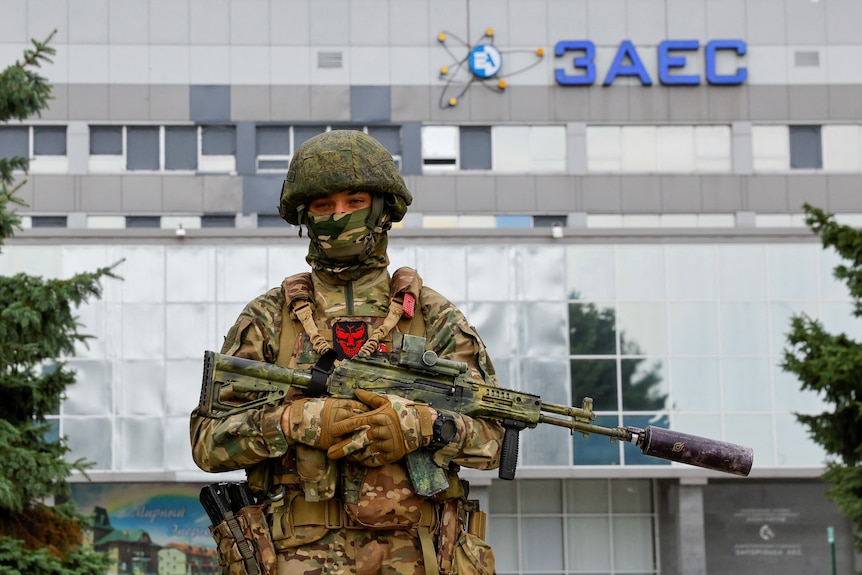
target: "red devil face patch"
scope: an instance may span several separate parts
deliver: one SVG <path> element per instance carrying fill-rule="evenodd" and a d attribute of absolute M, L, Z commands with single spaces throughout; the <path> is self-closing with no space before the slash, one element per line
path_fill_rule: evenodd
<path fill-rule="evenodd" d="M 338 359 L 352 358 L 358 353 L 362 346 L 368 339 L 368 327 L 366 323 L 359 321 L 344 321 L 333 324 L 333 347 L 338 355 Z"/>

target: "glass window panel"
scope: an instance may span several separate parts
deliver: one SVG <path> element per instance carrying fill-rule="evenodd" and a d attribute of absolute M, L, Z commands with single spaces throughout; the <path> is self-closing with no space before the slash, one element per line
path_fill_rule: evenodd
<path fill-rule="evenodd" d="M 603 573 L 610 572 L 611 547 L 610 542 L 610 520 L 606 517 L 568 517 L 567 526 L 569 572 L 588 573 Z"/>
<path fill-rule="evenodd" d="M 790 164 L 791 169 L 818 169 L 822 168 L 822 148 L 820 130 L 820 126 L 804 125 L 806 126 L 789 126 Z"/>
<path fill-rule="evenodd" d="M 524 513 L 529 514 L 559 514 L 563 512 L 562 493 L 562 483 L 560 479 L 534 479 L 521 482 L 520 495 L 521 507 Z"/>
<path fill-rule="evenodd" d="M 672 303 L 668 305 L 669 325 L 669 344 L 670 352 L 675 355 L 713 355 L 718 353 L 718 339 L 717 306 L 713 303 Z"/>
<path fill-rule="evenodd" d="M 657 129 L 657 165 L 658 171 L 668 173 L 694 173 L 695 161 L 694 126 L 662 126 Z"/>
<path fill-rule="evenodd" d="M 209 215 L 205 215 L 201 217 L 201 228 L 235 228 L 236 218 L 235 214 L 211 214 Z"/>
<path fill-rule="evenodd" d="M 640 448 L 629 442 L 622 442 L 624 458 L 624 463 L 628 466 L 648 466 L 671 465 L 670 461 L 664 459 L 643 454 Z M 624 425 L 636 427 L 643 429 L 650 426 L 666 429 L 670 427 L 668 416 L 664 414 L 642 415 L 636 415 L 624 414 Z"/>
<path fill-rule="evenodd" d="M 558 426 L 542 425 L 521 435 L 521 462 L 525 465 L 540 465 L 544 466 L 559 465 L 569 465 L 569 456 L 568 443 L 571 435 Z M 521 362 L 523 372 L 521 379 L 523 390 L 541 396 L 543 401 L 557 404 L 568 405 L 570 396 L 566 382 L 568 375 L 568 365 L 557 360 L 551 361 L 526 360 Z"/>
<path fill-rule="evenodd" d="M 777 446 L 777 464 L 784 466 L 820 466 L 825 465 L 827 455 L 823 448 L 812 440 L 808 432 L 808 428 L 799 423 L 794 414 L 776 414 L 775 419 Z M 759 458 L 755 460 L 760 463 Z"/>
<path fill-rule="evenodd" d="M 665 253 L 667 263 L 668 285 L 668 298 L 673 301 L 709 301 L 715 298 L 715 254 L 713 246 L 703 245 L 694 245 L 690 246 L 666 246 Z"/>
<path fill-rule="evenodd" d="M 571 362 L 572 404 L 580 406 L 584 397 L 591 397 L 594 401 L 594 408 L 598 410 L 611 411 L 619 409 L 617 386 L 617 361 L 613 359 L 593 359 L 587 360 L 574 358 Z"/>
<path fill-rule="evenodd" d="M 287 126 L 257 126 L 256 131 L 256 151 L 258 155 L 291 155 L 290 142 L 290 128 Z"/>
<path fill-rule="evenodd" d="M 821 320 L 826 331 L 833 334 L 843 333 L 852 338 L 858 341 L 862 338 L 862 319 L 858 318 L 853 315 L 853 305 L 849 303 L 821 303 Z"/>
<path fill-rule="evenodd" d="M 43 127 L 33 127 L 34 147 L 34 155 L 62 156 L 66 155 L 66 126 L 45 126 Z"/>
<path fill-rule="evenodd" d="M 492 246 L 488 247 L 471 248 L 467 254 L 467 267 L 470 271 L 467 278 L 468 297 L 472 301 L 484 300 L 489 301 L 513 300 L 514 273 L 511 262 L 513 248 Z"/>
<path fill-rule="evenodd" d="M 492 165 L 492 157 L 491 128 L 484 126 L 462 126 L 459 131 L 460 145 L 460 167 L 464 170 L 482 170 L 491 169 Z M 494 148 L 496 151 L 496 142 Z"/>
<path fill-rule="evenodd" d="M 506 573 L 519 572 L 519 553 L 518 524 L 517 519 L 493 516 L 487 526 L 487 541 L 493 549 L 497 573 Z"/>
<path fill-rule="evenodd" d="M 673 414 L 672 430 L 676 431 L 720 440 L 723 438 L 721 417 L 720 415 L 690 414 Z"/>
<path fill-rule="evenodd" d="M 4 126 L 0 128 L 0 157 L 9 158 L 16 156 L 25 158 L 29 157 L 29 128 L 25 127 L 12 127 Z"/>
<path fill-rule="evenodd" d="M 620 335 L 620 352 L 625 355 L 664 355 L 667 351 L 667 311 L 664 303 L 620 303 L 617 307 L 618 328 Z"/>
<path fill-rule="evenodd" d="M 211 334 L 210 327 L 214 319 L 214 310 L 211 303 L 166 304 L 166 326 L 165 324 L 167 358 L 176 359 L 196 358 L 200 357 L 202 350 L 211 348 Z M 195 329 L 188 328 L 195 325 Z"/>
<path fill-rule="evenodd" d="M 721 363 L 722 369 L 721 379 L 724 392 L 724 410 L 729 411 L 767 411 L 771 408 L 770 361 L 765 358 L 759 358 L 753 359 L 744 358 L 740 359 L 723 359 Z"/>
<path fill-rule="evenodd" d="M 78 359 L 72 359 L 68 361 L 68 368 L 75 371 L 75 383 L 67 388 L 62 409 L 64 415 L 105 415 L 110 414 L 113 406 L 112 397 L 112 364 L 108 361 L 82 361 Z"/>
<path fill-rule="evenodd" d="M 717 247 L 719 290 L 721 300 L 766 299 L 766 280 L 764 272 L 766 268 L 765 256 L 763 246 L 745 245 L 721 245 Z"/>
<path fill-rule="evenodd" d="M 824 170 L 859 172 L 862 168 L 862 127 L 855 125 L 825 125 L 821 128 L 823 160 L 823 166 Z"/>
<path fill-rule="evenodd" d="M 439 246 L 426 246 L 417 253 L 417 267 L 425 284 L 431 286 L 437 291 L 454 300 L 467 300 L 466 284 L 467 270 L 467 248 L 461 247 Z"/>
<path fill-rule="evenodd" d="M 635 172 L 648 173 L 655 172 L 657 167 L 656 155 L 657 145 L 656 126 L 624 126 L 622 130 L 622 168 L 624 172 Z"/>
<path fill-rule="evenodd" d="M 113 469 L 112 446 L 114 436 L 111 419 L 107 418 L 64 418 L 63 423 L 63 433 L 67 438 L 67 444 L 70 450 L 65 456 L 67 461 L 73 461 L 83 459 L 94 463 L 94 470 L 109 470 Z"/>
<path fill-rule="evenodd" d="M 820 413 L 830 408 L 817 392 L 808 389 L 802 390 L 800 381 L 795 374 L 783 370 L 777 362 L 771 366 L 774 380 L 774 398 L 775 410 L 785 412 Z"/>
<path fill-rule="evenodd" d="M 605 479 L 567 479 L 565 483 L 566 503 L 567 507 L 566 512 L 572 514 L 592 514 L 609 512 L 609 482 Z"/>
<path fill-rule="evenodd" d="M 775 300 L 815 300 L 817 296 L 817 273 L 818 265 L 817 258 L 820 247 L 815 245 L 768 245 L 767 249 L 769 293 L 770 297 Z"/>
<path fill-rule="evenodd" d="M 31 219 L 31 227 L 36 228 L 65 228 L 67 223 L 67 216 L 33 216 Z"/>
<path fill-rule="evenodd" d="M 235 155 L 236 151 L 236 135 L 234 126 L 203 126 L 201 129 L 201 153 L 204 155 Z"/>
<path fill-rule="evenodd" d="M 121 155 L 123 151 L 122 126 L 89 126 L 90 152 L 91 155 Z"/>
<path fill-rule="evenodd" d="M 629 513 L 652 513 L 652 484 L 650 480 L 646 479 L 619 479 L 611 481 L 611 491 L 612 513 L 616 514 Z"/>
<path fill-rule="evenodd" d="M 762 415 L 732 415 L 724 415 L 724 440 L 753 448 L 757 465 L 762 466 L 775 465 L 773 425 L 771 417 Z"/>
<path fill-rule="evenodd" d="M 180 248 L 167 248 L 165 254 L 165 272 L 166 302 L 210 302 L 215 300 L 215 288 L 210 281 L 201 281 L 201 278 L 211 278 L 215 272 L 215 248 L 211 247 L 189 246 L 184 246 Z"/>
<path fill-rule="evenodd" d="M 389 127 L 378 127 L 368 127 L 368 134 L 379 141 L 393 156 L 402 155 L 400 127 L 395 126 Z"/>
<path fill-rule="evenodd" d="M 260 247 L 225 247 L 216 252 L 216 270 L 217 276 L 216 291 L 220 302 L 240 302 L 244 304 L 270 288 L 267 279 L 267 250 Z"/>
<path fill-rule="evenodd" d="M 495 126 L 492 131 L 493 145 L 493 170 L 503 172 L 516 172 L 525 173 L 530 171 L 531 167 L 529 148 L 529 126 Z M 462 146 L 466 143 L 462 138 L 461 142 Z M 465 127 L 461 127 L 462 133 Z M 462 159 L 464 153 L 462 148 Z"/>
<path fill-rule="evenodd" d="M 543 573 L 549 571 L 558 571 L 563 569 L 563 518 L 531 518 L 527 517 L 522 519 L 522 527 L 524 562 L 524 572 L 529 573 Z"/>
<path fill-rule="evenodd" d="M 766 355 L 768 351 L 768 333 L 769 329 L 767 309 L 766 304 L 756 303 L 728 303 L 720 305 L 721 349 L 723 355 Z"/>
<path fill-rule="evenodd" d="M 622 164 L 622 151 L 621 128 L 617 126 L 588 126 L 586 130 L 587 164 L 588 172 L 617 172 L 621 170 Z"/>
<path fill-rule="evenodd" d="M 322 126 L 294 126 L 293 129 L 294 136 L 293 149 L 295 150 L 306 141 L 312 137 L 325 132 L 326 128 Z"/>
<path fill-rule="evenodd" d="M 603 355 L 616 353 L 616 315 L 613 307 L 606 307 L 602 304 L 589 303 L 585 304 L 569 303 L 569 325 L 570 355 Z"/>
<path fill-rule="evenodd" d="M 565 277 L 566 253 L 565 248 L 554 246 L 550 247 L 542 246 L 525 246 L 516 248 L 519 264 L 516 268 L 519 288 L 517 296 L 519 300 L 540 301 L 557 301 L 566 299 L 565 286 Z"/>
<path fill-rule="evenodd" d="M 696 126 L 694 130 L 695 144 L 695 170 L 700 171 L 730 171 L 732 166 L 731 159 L 732 146 L 731 130 L 730 126 Z"/>
<path fill-rule="evenodd" d="M 633 411 L 650 411 L 667 409 L 668 399 L 668 380 L 665 362 L 651 358 L 644 358 L 640 359 L 621 359 L 621 381 L 623 401 L 623 409 Z"/>
<path fill-rule="evenodd" d="M 197 359 L 171 360 L 166 361 L 166 372 L 165 379 L 166 415 L 175 417 L 183 415 L 188 416 L 190 410 L 188 406 L 194 406 L 199 403 L 200 395 L 195 386 L 188 384 L 201 377 L 201 360 L 199 356 Z M 199 349 L 198 355 L 201 356 L 204 349 L 220 350 L 214 343 L 222 339 L 223 333 L 214 334 L 212 328 L 195 330 L 208 335 L 209 342 Z"/>
<path fill-rule="evenodd" d="M 520 482 L 493 479 L 489 488 L 489 512 L 493 514 L 516 514 L 518 511 L 517 496 L 517 488 Z"/>
<path fill-rule="evenodd" d="M 159 128 L 155 127 L 127 127 L 127 170 L 160 170 L 159 154 L 160 150 L 159 143 Z"/>
<path fill-rule="evenodd" d="M 631 572 L 636 571 L 653 572 L 655 568 L 653 524 L 651 517 L 613 517 L 612 522 L 615 541 L 624 541 L 626 545 L 613 545 L 614 569 L 619 572 Z"/>
<path fill-rule="evenodd" d="M 789 169 L 790 162 L 789 153 L 789 134 L 787 126 L 752 126 L 751 132 L 753 163 L 754 171 L 785 171 Z"/>
<path fill-rule="evenodd" d="M 164 454 L 165 450 L 164 439 L 164 427 L 162 418 L 150 418 L 134 419 L 120 418 L 119 423 L 121 445 L 120 449 L 121 457 L 121 470 L 160 470 L 164 468 Z"/>
<path fill-rule="evenodd" d="M 532 126 L 530 130 L 529 139 L 531 162 L 533 172 L 546 171 L 565 171 L 566 153 L 566 131 L 564 126 Z"/>
<path fill-rule="evenodd" d="M 125 259 L 121 272 L 124 281 L 120 282 L 122 291 L 122 299 L 123 303 L 160 302 L 164 301 L 165 283 L 164 270 L 165 248 L 160 246 L 123 246 L 122 255 Z"/>
<path fill-rule="evenodd" d="M 832 247 L 820 250 L 821 255 L 819 271 L 820 281 L 820 297 L 824 300 L 847 300 L 849 297 L 849 292 L 845 281 L 838 280 L 834 276 L 834 271 L 837 265 L 845 264 L 845 262 Z"/>
<path fill-rule="evenodd" d="M 770 351 L 772 355 L 780 356 L 789 345 L 787 336 L 791 329 L 791 319 L 793 315 L 805 314 L 810 318 L 818 318 L 817 303 L 793 302 L 795 303 L 788 303 L 772 304 L 770 307 L 770 319 L 772 326 L 771 332 Z"/>
<path fill-rule="evenodd" d="M 662 246 L 641 246 L 623 245 L 616 248 L 618 299 L 638 301 L 647 300 L 662 300 L 666 298 L 664 264 L 664 251 Z"/>
<path fill-rule="evenodd" d="M 576 432 L 573 437 L 573 461 L 575 466 L 582 465 L 620 465 L 620 442 L 612 443 L 607 437 L 592 435 L 586 438 Z M 594 422 L 595 425 L 606 427 L 617 427 L 619 423 L 618 417 L 614 415 L 599 415 Z"/>
<path fill-rule="evenodd" d="M 197 129 L 192 126 L 170 126 L 165 128 L 165 169 L 170 170 L 196 170 L 198 166 L 197 141 Z"/>
<path fill-rule="evenodd" d="M 672 394 L 669 407 L 674 410 L 681 411 L 717 411 L 721 408 L 719 386 L 719 363 L 717 359 L 700 358 L 694 359 L 687 359 L 671 358 L 670 363 L 670 371 L 672 379 Z"/>
<path fill-rule="evenodd" d="M 521 309 L 524 326 L 523 332 L 524 340 L 521 346 L 522 353 L 529 357 L 567 356 L 566 305 L 563 301 L 558 303 L 528 303 L 522 304 Z"/>
<path fill-rule="evenodd" d="M 517 320 L 518 314 L 518 307 L 512 303 L 477 302 L 461 309 L 467 316 L 468 321 L 475 326 L 480 336 L 484 342 L 496 365 L 497 357 L 514 355 L 518 352 L 517 339 L 518 324 Z"/>
<path fill-rule="evenodd" d="M 163 304 L 150 304 L 126 303 L 121 306 L 122 338 L 122 347 L 125 359 L 150 359 L 154 357 L 164 357 L 165 351 L 165 310 Z M 133 378 L 130 382 L 137 382 Z"/>
<path fill-rule="evenodd" d="M 120 414 L 136 416 L 142 415 L 155 416 L 162 416 L 165 412 L 165 365 L 163 360 L 144 359 L 140 360 L 127 359 L 120 364 L 120 371 L 118 384 L 120 397 Z"/>
<path fill-rule="evenodd" d="M 457 126 L 422 126 L 422 153 L 423 159 L 442 158 L 457 158 L 459 154 L 459 130 Z"/>
<path fill-rule="evenodd" d="M 160 228 L 161 224 L 161 220 L 160 216 L 126 216 L 126 228 L 130 228 L 134 229 L 141 228 Z"/>
<path fill-rule="evenodd" d="M 614 246 L 591 246 L 589 247 L 568 247 L 567 252 L 567 291 L 569 299 L 598 300 L 614 299 L 616 293 L 615 286 L 615 266 L 609 264 L 614 261 Z"/>
<path fill-rule="evenodd" d="M 192 457 L 191 449 L 179 449 L 175 448 L 172 438 L 182 439 L 188 435 L 189 423 L 188 414 L 184 417 L 173 417 L 165 419 L 165 435 L 168 448 L 164 450 L 164 468 L 168 470 L 183 470 L 196 469 L 197 467 Z"/>

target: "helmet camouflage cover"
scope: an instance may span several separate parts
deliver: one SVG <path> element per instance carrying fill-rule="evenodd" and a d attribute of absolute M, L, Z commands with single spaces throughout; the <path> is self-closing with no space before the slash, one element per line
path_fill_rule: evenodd
<path fill-rule="evenodd" d="M 335 192 L 347 190 L 358 190 L 379 193 L 383 198 L 392 221 L 401 221 L 413 199 L 388 150 L 377 140 L 358 130 L 333 130 L 315 136 L 301 144 L 292 157 L 286 179 L 282 189 L 279 207 L 279 215 L 289 223 L 296 225 L 301 223 L 302 215 L 310 200 Z"/>

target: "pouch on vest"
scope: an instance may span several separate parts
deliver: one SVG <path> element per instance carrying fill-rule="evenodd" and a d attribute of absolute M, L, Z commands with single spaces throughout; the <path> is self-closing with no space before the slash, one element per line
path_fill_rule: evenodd
<path fill-rule="evenodd" d="M 218 559 L 224 575 L 276 575 L 276 556 L 267 522 L 264 516 L 260 505 L 251 505 L 243 508 L 232 517 L 223 521 L 219 525 L 209 528 L 216 543 Z"/>

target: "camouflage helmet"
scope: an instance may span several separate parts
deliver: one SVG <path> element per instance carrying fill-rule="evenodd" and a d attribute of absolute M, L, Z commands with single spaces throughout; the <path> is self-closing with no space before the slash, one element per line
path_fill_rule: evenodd
<path fill-rule="evenodd" d="M 335 192 L 347 190 L 359 190 L 379 193 L 385 203 L 391 221 L 401 221 L 413 199 L 390 154 L 381 143 L 361 131 L 353 130 L 334 130 L 317 135 L 302 143 L 293 155 L 280 197 L 279 215 L 289 223 L 296 225 L 302 223 L 302 214 L 311 200 Z"/>

